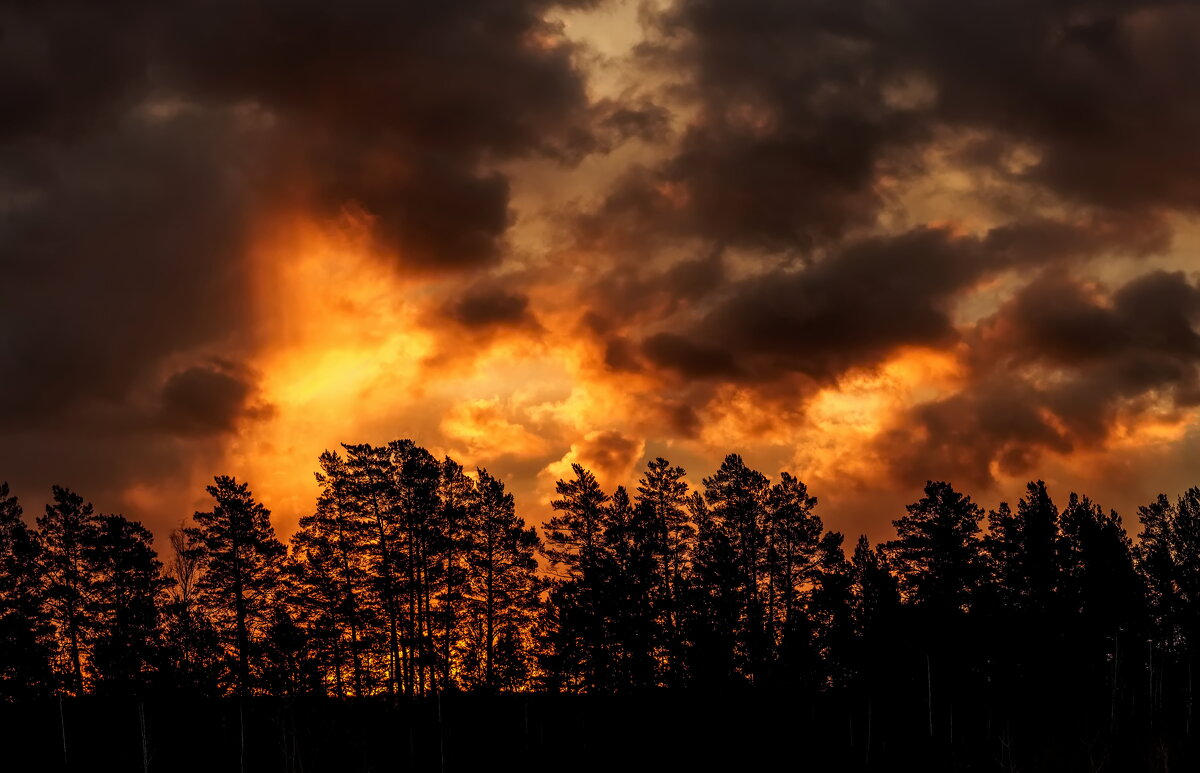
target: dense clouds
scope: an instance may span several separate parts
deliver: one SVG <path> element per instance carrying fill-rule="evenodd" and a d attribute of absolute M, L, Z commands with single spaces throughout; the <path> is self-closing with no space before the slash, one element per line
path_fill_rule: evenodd
<path fill-rule="evenodd" d="M 1063 459 L 1155 424 L 1190 433 L 1200 396 L 1200 291 L 1190 265 L 1199 188 L 1200 9 L 1188 2 L 861 0 L 686 0 L 645 4 L 532 0 L 157 3 L 3 2 L 0 15 L 0 259 L 5 289 L 0 318 L 0 474 L 31 495 L 57 479 L 137 511 L 134 487 L 211 475 L 243 431 L 281 416 L 260 365 L 275 344 L 261 332 L 261 232 L 273 218 L 300 216 L 321 224 L 349 216 L 365 226 L 371 256 L 411 289 L 436 348 L 429 361 L 457 363 L 444 388 L 452 392 L 471 360 L 514 341 L 550 364 L 570 363 L 568 394 L 611 388 L 630 402 L 582 398 L 504 418 L 547 441 L 541 472 L 569 458 L 578 437 L 618 437 L 627 445 L 684 442 L 695 459 L 719 454 L 703 427 L 728 417 L 731 391 L 794 420 L 796 435 L 770 447 L 798 446 L 818 424 L 804 413 L 808 401 L 914 351 L 939 353 L 958 364 L 954 383 L 904 396 L 858 450 L 879 461 L 877 486 L 950 475 L 983 487 L 1025 472 L 1047 454 Z M 754 450 L 773 423 L 747 417 L 720 437 Z M 379 389 L 424 417 L 442 409 L 423 390 Z M 161 527 L 184 513 L 137 513 Z M 618 55 L 596 41 L 627 37 Z M 528 465 L 506 471 L 535 485 Z M 496 365 L 480 365 L 478 378 L 497 378 Z M 290 447 L 292 436 L 254 447 Z M 449 444 L 431 428 L 425 443 Z"/>

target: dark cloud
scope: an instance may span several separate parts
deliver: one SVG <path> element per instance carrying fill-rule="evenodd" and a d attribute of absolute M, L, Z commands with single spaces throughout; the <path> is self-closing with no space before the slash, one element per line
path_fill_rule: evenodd
<path fill-rule="evenodd" d="M 830 382 L 852 368 L 877 364 L 902 346 L 946 346 L 961 342 L 954 311 L 968 291 L 1008 270 L 1034 271 L 1113 255 L 1135 257 L 1161 253 L 1171 246 L 1170 212 L 1200 203 L 1192 199 L 1198 116 L 1175 101 L 1198 87 L 1182 78 L 1200 45 L 1200 14 L 1175 3 L 1134 3 L 1085 0 L 1060 3 L 920 2 L 913 3 L 680 0 L 659 18 L 657 43 L 643 48 L 645 64 L 688 74 L 678 90 L 696 109 L 673 153 L 659 164 L 632 168 L 616 183 L 599 209 L 581 216 L 577 233 L 584 247 L 627 254 L 594 288 L 594 308 L 657 332 L 643 338 L 641 362 L 692 379 L 769 381 L 795 373 Z M 926 227 L 864 239 L 859 232 L 877 227 L 885 182 L 922 174 L 924 153 L 948 136 L 972 137 L 956 163 L 983 166 L 992 177 L 1041 190 L 1037 198 L 993 194 L 1013 220 L 978 236 L 956 236 L 946 229 Z M 760 263 L 750 278 L 729 284 L 723 275 L 692 286 L 646 268 L 647 256 L 681 238 L 696 239 L 719 255 L 730 249 L 746 251 Z M 605 332 L 609 368 L 636 369 L 627 341 L 632 324 L 619 337 Z M 1008 163 L 1015 148 L 1029 156 L 1022 166 Z"/>
<path fill-rule="evenodd" d="M 629 339 L 622 336 L 610 338 L 605 344 L 604 355 L 604 363 L 607 368 L 614 371 L 624 371 L 635 372 L 641 369 L 640 359 L 637 354 L 636 347 Z"/>
<path fill-rule="evenodd" d="M 1158 271 L 1138 277 L 1110 292 L 1087 287 L 1056 271 L 1033 280 L 993 316 L 980 322 L 971 336 L 971 369 L 966 383 L 953 395 L 917 406 L 882 442 L 887 457 L 896 464 L 899 476 L 950 475 L 983 484 L 991 482 L 995 470 L 1014 475 L 1027 473 L 1046 451 L 1064 453 L 1080 448 L 1102 448 L 1119 421 L 1135 421 L 1151 410 L 1168 413 L 1195 404 L 1200 378 L 1200 289 L 1179 272 Z"/>
<path fill-rule="evenodd" d="M 1193 208 L 1200 203 L 1200 190 L 1194 182 L 1200 166 L 1200 152 L 1191 139 L 1200 127 L 1200 116 L 1186 107 L 1200 95 L 1200 84 L 1190 74 L 1200 68 L 1200 13 L 1192 3 L 1101 0 L 1043 3 L 1032 0 L 994 5 L 983 0 L 953 4 L 929 0 L 905 5 L 881 27 L 883 45 L 893 59 L 929 77 L 938 90 L 933 118 L 949 124 L 974 127 L 1036 148 L 1040 158 L 1024 175 L 1066 197 L 1115 209 L 1143 209 L 1163 206 Z"/>
<path fill-rule="evenodd" d="M 701 314 L 680 322 L 675 330 L 648 338 L 644 348 L 654 363 L 693 378 L 741 377 L 758 382 L 797 372 L 828 383 L 854 367 L 872 367 L 903 346 L 945 347 L 961 339 L 955 320 L 956 306 L 971 288 L 1004 272 L 1053 265 L 1062 266 L 1107 253 L 1148 254 L 1163 250 L 1170 241 L 1158 222 L 1110 228 L 1093 222 L 1071 223 L 1034 218 L 996 227 L 981 237 L 957 235 L 947 229 L 923 227 L 905 233 L 847 241 L 812 263 L 775 269 L 736 283 L 726 283 Z M 663 306 L 674 310 L 691 296 L 704 298 L 716 292 L 721 273 L 677 272 L 693 264 L 684 263 L 643 283 L 634 297 L 646 298 L 659 291 L 676 304 Z M 680 275 L 699 280 L 681 283 Z M 1111 325 L 1122 326 L 1125 320 L 1113 319 Z"/>
<path fill-rule="evenodd" d="M 569 163 L 631 137 L 658 137 L 663 118 L 652 105 L 592 104 L 572 47 L 545 18 L 550 9 L 574 2 L 474 0 L 419 4 L 360 0 L 336 4 L 312 1 L 104 3 L 56 0 L 42 3 L 5 3 L 0 9 L 0 249 L 7 292 L 0 308 L 0 466 L 44 487 L 67 456 L 53 448 L 76 442 L 105 452 L 76 454 L 99 497 L 121 491 L 137 469 L 176 475 L 216 447 L 214 439 L 259 414 L 252 377 L 212 362 L 252 360 L 257 344 L 251 311 L 255 288 L 249 248 L 264 217 L 281 211 L 334 216 L 348 208 L 364 213 L 381 250 L 405 274 L 468 271 L 500 260 L 512 219 L 509 182 L 499 164 L 523 156 L 543 156 Z M 467 326 L 516 321 L 503 297 L 466 298 L 455 310 Z"/>
<path fill-rule="evenodd" d="M 669 333 L 661 333 L 649 337 L 643 343 L 643 352 L 650 361 L 661 368 L 676 371 L 685 376 L 693 378 L 735 378 L 739 373 L 733 353 L 721 347 L 693 341 L 678 335 Z"/>
<path fill-rule="evenodd" d="M 897 236 L 874 238 L 847 245 L 842 250 L 803 267 L 757 276 L 729 286 L 718 301 L 680 333 L 660 333 L 646 340 L 644 348 L 651 361 L 692 378 L 737 377 L 759 380 L 797 371 L 819 379 L 830 379 L 855 366 L 874 364 L 901 345 L 946 345 L 958 336 L 952 320 L 952 304 L 964 288 L 1002 265 L 1000 257 L 979 239 L 955 236 L 939 229 L 921 229 Z"/>
<path fill-rule="evenodd" d="M 5 3 L 0 9 L 0 104 L 5 105 L 0 117 L 0 142 L 25 137 L 68 139 L 85 135 L 107 121 L 118 119 L 122 108 L 129 108 L 144 92 L 147 82 L 147 20 L 144 3 L 120 0 L 102 6 L 82 0 L 75 2 Z"/>
<path fill-rule="evenodd" d="M 228 115 L 184 113 L 161 118 L 135 113 L 105 130 L 65 145 L 19 142 L 1 147 L 0 197 L 9 200 L 0 222 L 0 241 L 8 286 L 17 288 L 0 308 L 0 355 L 10 376 L 0 381 L 0 428 L 51 421 L 88 399 L 120 403 L 138 384 L 157 377 L 158 362 L 167 356 L 215 344 L 224 345 L 247 323 L 247 278 L 242 260 L 255 191 L 245 183 L 239 157 L 262 139 L 238 128 Z"/>
<path fill-rule="evenodd" d="M 447 306 L 446 313 L 451 319 L 468 328 L 481 329 L 503 326 L 538 325 L 529 310 L 529 298 L 523 294 L 509 291 L 499 286 L 481 286 L 470 290 Z"/>
<path fill-rule="evenodd" d="M 653 233 L 667 231 L 773 250 L 804 250 L 872 222 L 882 203 L 878 181 L 920 171 L 922 150 L 944 130 L 973 133 L 975 160 L 996 174 L 1036 184 L 1067 200 L 1125 213 L 1200 206 L 1200 153 L 1193 139 L 1200 130 L 1200 116 L 1189 107 L 1200 95 L 1200 11 L 1192 3 L 1077 0 L 1056 3 L 922 0 L 900 3 L 848 0 L 787 3 L 776 0 L 680 0 L 661 20 L 662 39 L 648 61 L 693 73 L 686 85 L 698 111 L 674 155 L 657 167 L 633 170 L 610 195 L 601 215 Z M 1020 147 L 1032 153 L 1029 164 L 1006 171 L 1000 163 L 1006 151 Z"/>
<path fill-rule="evenodd" d="M 606 485 L 610 487 L 624 481 L 640 458 L 644 445 L 640 440 L 625 435 L 615 430 L 602 430 L 589 433 L 583 440 L 572 445 L 571 461 L 576 461 L 593 470 Z"/>
<path fill-rule="evenodd" d="M 303 169 L 315 201 L 334 212 L 349 199 L 377 218 L 377 235 L 404 266 L 424 270 L 463 269 L 496 261 L 509 220 L 507 179 L 488 169 L 489 161 L 533 153 L 571 160 L 598 147 L 583 78 L 572 61 L 573 50 L 542 17 L 553 4 L 544 0 L 465 0 L 428 4 L 352 0 L 333 8 L 327 2 L 273 0 L 249 5 L 239 2 L 186 2 L 177 4 L 161 27 L 162 76 L 197 97 L 225 104 L 247 102 L 261 105 L 286 125 L 288 169 Z"/>
<path fill-rule="evenodd" d="M 241 419 L 261 417 L 270 413 L 270 407 L 255 403 L 255 383 L 246 375 L 227 363 L 214 363 L 206 366 L 195 366 L 173 374 L 162 387 L 160 421 L 169 431 L 183 435 L 206 435 L 233 432 Z"/>
<path fill-rule="evenodd" d="M 610 135 L 609 142 L 613 144 L 632 138 L 648 142 L 663 141 L 670 135 L 670 115 L 666 108 L 646 100 L 640 102 L 607 104 L 600 106 L 600 116 L 596 122 L 599 133 Z"/>
<path fill-rule="evenodd" d="M 449 0 L 440 3 L 195 0 L 171 1 L 4 3 L 0 16 L 0 248 L 6 291 L 0 310 L 0 466 L 43 485 L 43 463 L 87 468 L 86 483 L 120 491 L 131 468 L 176 477 L 241 422 L 260 415 L 253 376 L 226 363 L 252 361 L 256 346 L 248 249 L 263 213 L 363 214 L 381 254 L 404 276 L 451 275 L 460 294 L 430 312 L 450 330 L 543 332 L 522 288 L 574 281 L 529 269 L 511 287 L 486 278 L 506 255 L 513 222 L 513 160 L 536 157 L 569 165 L 632 140 L 664 149 L 619 172 L 598 207 L 575 220 L 576 251 L 601 256 L 591 287 L 563 289 L 564 303 L 579 302 L 580 334 L 595 338 L 610 371 L 664 376 L 650 410 L 671 433 L 696 437 L 708 402 L 729 381 L 782 405 L 910 346 L 956 348 L 969 372 L 960 391 L 919 407 L 883 442 L 920 480 L 919 465 L 944 466 L 979 479 L 1032 464 L 1039 454 L 1102 444 L 1122 418 L 1198 404 L 1197 288 L 1183 275 L 1153 272 L 1110 291 L 1075 280 L 1089 261 L 1160 254 L 1172 245 L 1172 225 L 1200 207 L 1200 12 L 1194 3 L 1120 0 L 910 0 L 681 0 L 640 16 L 650 33 L 634 65 L 669 75 L 670 88 L 594 100 L 584 70 L 589 56 L 548 20 L 557 7 L 592 4 L 543 0 Z M 918 224 L 888 231 L 892 191 L 924 173 L 929 151 L 989 182 L 972 191 L 1009 221 L 983 234 Z M 978 324 L 962 324 L 961 301 L 990 281 L 1037 277 Z M 586 441 L 614 469 L 637 445 L 616 433 Z"/>

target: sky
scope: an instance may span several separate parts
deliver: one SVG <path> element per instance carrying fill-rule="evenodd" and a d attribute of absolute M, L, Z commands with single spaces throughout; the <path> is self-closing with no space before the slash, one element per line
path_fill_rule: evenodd
<path fill-rule="evenodd" d="M 531 523 L 546 518 L 555 482 L 580 461 L 608 487 L 634 484 L 647 458 L 661 455 L 685 467 L 696 487 L 732 451 L 772 477 L 787 469 L 808 483 L 827 527 L 880 540 L 928 479 L 949 480 L 988 508 L 1019 496 L 1027 479 L 1044 478 L 1059 501 L 1076 490 L 1120 511 L 1135 530 L 1137 505 L 1200 483 L 1200 76 L 1200 7 L 1196 3 L 1110 0 L 442 0 L 436 3 L 381 0 L 3 1 L 0 6 L 0 474 L 36 515 L 55 483 L 164 532 L 206 505 L 205 485 L 218 473 L 246 479 L 286 535 L 314 504 L 317 454 L 338 444 L 407 438 L 503 478 Z"/>

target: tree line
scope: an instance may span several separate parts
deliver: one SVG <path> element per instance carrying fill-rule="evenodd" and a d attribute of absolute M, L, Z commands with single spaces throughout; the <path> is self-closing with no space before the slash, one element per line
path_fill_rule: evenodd
<path fill-rule="evenodd" d="M 849 549 L 840 533 L 825 529 L 807 485 L 786 471 L 773 481 L 732 454 L 693 491 L 683 469 L 659 457 L 647 463 L 634 490 L 605 491 L 584 466 L 557 483 L 552 517 L 540 532 L 523 521 L 502 481 L 403 440 L 381 446 L 349 445 L 319 457 L 319 499 L 285 546 L 247 484 L 222 475 L 207 488 L 212 505 L 170 534 L 170 551 L 160 560 L 148 529 L 119 515 L 98 514 L 80 495 L 59 486 L 32 526 L 6 484 L 0 487 L 0 695 L 11 700 L 57 695 L 136 695 L 167 691 L 206 695 L 323 695 L 341 698 L 519 691 L 623 693 L 670 688 L 825 692 L 845 688 L 878 702 L 919 708 L 931 735 L 950 732 L 968 706 L 1008 707 L 1070 695 L 1111 720 L 1161 711 L 1192 727 L 1193 665 L 1200 640 L 1200 488 L 1172 500 L 1162 496 L 1139 510 L 1140 536 L 1132 541 L 1118 515 L 1075 493 L 1059 508 L 1042 482 L 1031 482 L 1019 502 L 988 512 L 946 482 L 927 482 L 923 496 L 894 521 L 896 537 L 874 546 L 863 536 Z"/>

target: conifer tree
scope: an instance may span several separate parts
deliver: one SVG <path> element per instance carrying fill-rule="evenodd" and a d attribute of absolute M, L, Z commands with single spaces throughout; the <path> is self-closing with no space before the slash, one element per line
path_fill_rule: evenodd
<path fill-rule="evenodd" d="M 907 514 L 893 522 L 899 537 L 886 544 L 907 600 L 941 616 L 957 617 L 965 613 L 986 575 L 979 537 L 982 511 L 969 497 L 958 492 L 948 483 L 930 481 L 924 486 L 925 497 L 907 507 Z"/>
<path fill-rule="evenodd" d="M 528 644 L 540 602 L 541 582 L 537 576 L 536 552 L 541 545 L 536 531 L 516 515 L 513 497 L 499 480 L 481 468 L 477 474 L 469 510 L 469 539 L 465 545 L 466 580 L 464 589 L 465 615 L 468 622 L 461 653 L 467 685 L 491 690 L 519 688 L 528 682 L 531 671 L 531 653 Z"/>
<path fill-rule="evenodd" d="M 806 610 L 815 636 L 816 650 L 820 659 L 816 682 L 822 686 L 841 686 L 847 683 L 851 675 L 850 651 L 854 633 L 854 573 L 852 564 L 846 557 L 843 545 L 845 539 L 840 532 L 826 532 L 818 544 L 812 589 Z"/>
<path fill-rule="evenodd" d="M 737 571 L 732 546 L 727 534 L 715 521 L 701 492 L 694 492 L 688 503 L 689 514 L 698 528 L 692 569 L 685 586 L 686 611 L 684 618 L 687 643 L 687 667 L 690 683 L 705 686 L 720 685 L 733 679 L 739 608 L 733 588 Z"/>
<path fill-rule="evenodd" d="M 551 657 L 548 668 L 555 683 L 591 691 L 606 689 L 609 677 L 609 643 L 601 596 L 606 555 L 604 536 L 607 496 L 601 489 L 593 474 L 578 464 L 572 464 L 574 479 L 557 481 L 556 490 L 559 498 L 551 502 L 556 513 L 545 526 L 543 554 L 549 559 L 551 571 L 556 577 L 550 593 L 547 624 Z"/>
<path fill-rule="evenodd" d="M 989 517 L 989 534 L 985 543 L 996 570 L 1000 588 L 1008 605 L 1039 615 L 1051 614 L 1060 573 L 1059 514 L 1046 489 L 1045 482 L 1028 482 L 1026 495 L 1018 502 L 1017 511 L 1014 515 L 1005 503 Z"/>
<path fill-rule="evenodd" d="M 293 604 L 309 627 L 313 645 L 323 650 L 335 693 L 363 696 L 368 688 L 369 680 L 363 660 L 369 622 L 363 599 L 366 591 L 365 564 L 368 551 L 365 528 L 351 498 L 351 482 L 346 463 L 338 454 L 326 451 L 319 458 L 320 471 L 316 476 L 320 491 L 314 513 L 300 518 L 299 528 L 292 538 L 291 586 L 294 590 Z"/>
<path fill-rule="evenodd" d="M 70 490 L 56 486 L 52 488 L 53 503 L 46 506 L 44 515 L 38 518 L 39 536 L 44 549 L 43 559 L 46 570 L 46 598 L 51 620 L 54 626 L 63 662 L 63 687 L 68 694 L 78 695 L 90 688 L 90 680 L 85 673 L 85 661 L 88 656 L 91 628 L 86 609 L 93 599 L 94 590 L 85 555 L 86 546 L 97 520 L 92 505 Z"/>
<path fill-rule="evenodd" d="M 603 539 L 606 547 L 602 561 L 601 611 L 610 639 L 611 688 L 615 690 L 653 687 L 659 682 L 659 659 L 665 656 L 670 629 L 665 625 L 662 612 L 667 600 L 668 588 L 664 574 L 663 549 L 666 543 L 661 522 L 646 508 L 635 508 L 624 486 L 618 486 L 605 510 Z"/>
<path fill-rule="evenodd" d="M 809 495 L 806 485 L 787 472 L 782 472 L 779 481 L 770 488 L 765 511 L 767 588 L 766 597 L 766 618 L 771 646 L 792 651 L 808 647 L 806 642 L 783 643 L 786 638 L 808 639 L 810 633 L 805 616 L 804 595 L 812 587 L 823 557 L 820 547 L 822 522 L 813 512 L 818 500 Z"/>
<path fill-rule="evenodd" d="M 447 456 L 442 460 L 439 489 L 440 509 L 439 517 L 440 529 L 437 554 L 438 578 L 434 597 L 437 605 L 434 623 L 440 673 L 439 680 L 444 690 L 458 687 L 456 671 L 456 647 L 460 638 L 468 570 L 466 562 L 473 535 L 473 508 L 477 500 L 475 482 L 465 474 L 462 466 Z"/>
<path fill-rule="evenodd" d="M 160 637 L 160 609 L 164 590 L 173 582 L 162 574 L 162 566 L 153 547 L 153 537 L 148 529 L 119 515 L 101 515 L 87 532 L 84 542 L 84 560 L 92 592 L 86 608 L 92 635 L 92 659 L 97 691 L 130 694 L 142 692 L 152 684 L 162 667 L 163 644 Z"/>
<path fill-rule="evenodd" d="M 437 559 L 441 540 L 439 516 L 442 510 L 438 496 L 442 470 L 438 461 L 425 449 L 406 439 L 391 442 L 388 447 L 391 479 L 397 496 L 401 529 L 400 550 L 394 552 L 395 573 L 401 580 L 404 604 L 400 618 L 403 626 L 402 659 L 404 670 L 404 689 L 407 694 L 423 694 L 433 687 L 437 672 L 433 627 L 432 601 L 435 589 L 439 584 Z"/>
<path fill-rule="evenodd" d="M 666 459 L 658 457 L 648 462 L 646 470 L 638 485 L 635 506 L 639 519 L 652 534 L 653 542 L 650 546 L 657 557 L 656 577 L 653 588 L 649 591 L 660 631 L 656 638 L 661 650 L 655 655 L 663 664 L 663 679 L 666 684 L 679 685 L 683 677 L 683 643 L 682 638 L 683 586 L 691 569 L 690 565 L 696 532 L 689 518 L 687 508 L 690 497 L 683 467 L 671 466 Z"/>
<path fill-rule="evenodd" d="M 860 535 L 851 558 L 852 567 L 853 619 L 856 637 L 855 651 L 851 655 L 853 667 L 871 688 L 884 689 L 883 682 L 893 670 L 897 645 L 904 638 L 900 636 L 901 596 L 898 581 L 887 565 L 883 552 L 872 548 L 866 536 Z"/>
<path fill-rule="evenodd" d="M 1145 639 L 1145 586 L 1135 567 L 1133 542 L 1127 535 L 1118 513 L 1105 511 L 1089 499 L 1072 493 L 1061 517 L 1064 567 L 1062 613 L 1070 622 L 1062 631 L 1064 643 L 1073 656 L 1061 665 L 1067 676 L 1076 678 L 1075 692 L 1108 684 L 1114 695 L 1123 681 L 1140 680 L 1133 655 Z"/>
<path fill-rule="evenodd" d="M 388 448 L 360 444 L 346 445 L 347 505 L 352 508 L 365 533 L 364 539 L 368 549 L 364 570 L 367 583 L 368 603 L 379 623 L 385 654 L 386 668 L 383 683 L 388 694 L 392 696 L 404 690 L 401 639 L 403 622 L 401 607 L 404 574 L 402 570 L 404 529 L 403 517 L 392 471 L 392 460 Z"/>
<path fill-rule="evenodd" d="M 286 549 L 276 538 L 268 510 L 254 499 L 247 485 L 227 476 L 217 476 L 207 490 L 214 501 L 214 510 L 194 513 L 195 526 L 185 530 L 202 562 L 203 572 L 197 585 L 200 598 L 222 640 L 231 663 L 232 684 L 239 694 L 250 693 L 254 687 L 261 641 L 273 619 L 273 605 Z"/>
<path fill-rule="evenodd" d="M 8 483 L 0 483 L 0 700 L 27 698 L 48 694 L 52 687 L 49 641 L 51 629 L 43 604 L 45 593 L 41 549 L 37 536 L 22 520 L 22 509 L 16 497 L 11 495 Z"/>
<path fill-rule="evenodd" d="M 756 674 L 762 672 L 773 654 L 765 621 L 766 613 L 767 546 L 766 503 L 769 492 L 769 482 L 763 474 L 746 466 L 739 454 L 729 454 L 714 475 L 703 480 L 705 501 L 708 509 L 707 535 L 700 538 L 709 544 L 698 553 L 698 575 L 708 576 L 705 582 L 719 596 L 713 601 L 721 609 L 717 619 L 732 613 L 735 635 L 734 659 L 730 671 L 753 680 Z M 715 584 L 728 581 L 733 583 L 723 588 Z M 731 562 L 730 566 L 720 566 L 720 562 Z"/>

